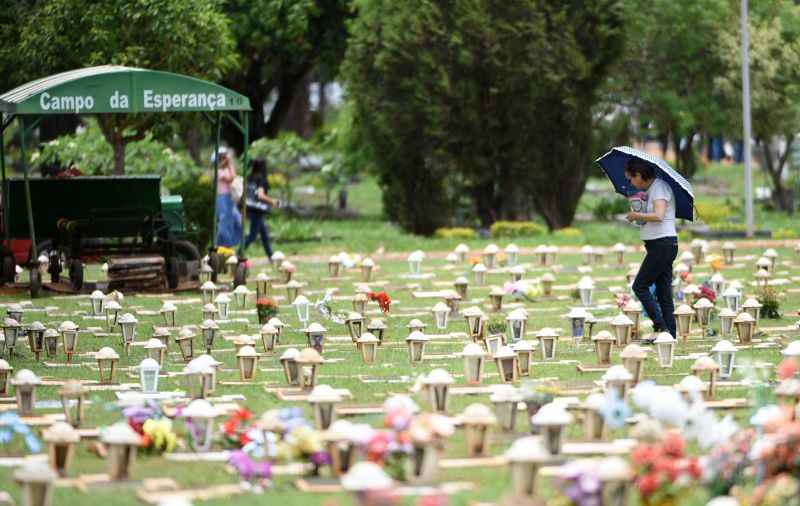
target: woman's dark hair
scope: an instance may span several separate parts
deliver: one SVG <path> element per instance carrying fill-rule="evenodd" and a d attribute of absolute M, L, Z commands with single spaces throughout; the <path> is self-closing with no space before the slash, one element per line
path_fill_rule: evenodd
<path fill-rule="evenodd" d="M 647 181 L 652 180 L 656 177 L 655 170 L 652 165 L 638 158 L 631 158 L 627 163 L 623 172 L 627 175 L 634 175 L 638 174 L 643 180 Z"/>
<path fill-rule="evenodd" d="M 257 158 L 252 160 L 251 165 L 251 171 L 252 175 L 257 176 L 266 176 L 267 168 L 267 164 L 265 159 L 261 158 Z"/>

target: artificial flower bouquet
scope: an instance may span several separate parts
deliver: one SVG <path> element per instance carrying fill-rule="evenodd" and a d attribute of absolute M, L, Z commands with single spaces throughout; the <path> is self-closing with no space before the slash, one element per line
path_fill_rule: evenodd
<path fill-rule="evenodd" d="M 276 301 L 270 297 L 263 296 L 257 299 L 256 302 L 256 306 L 259 323 L 263 325 L 268 322 L 268 320 L 278 315 L 278 305 Z"/>

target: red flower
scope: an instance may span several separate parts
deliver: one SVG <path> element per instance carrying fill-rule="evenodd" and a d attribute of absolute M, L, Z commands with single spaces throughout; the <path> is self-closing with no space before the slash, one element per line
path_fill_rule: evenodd
<path fill-rule="evenodd" d="M 716 293 L 710 288 L 704 285 L 699 287 L 700 295 L 700 296 L 705 298 L 709 300 L 711 303 L 715 302 L 716 297 Z"/>
<path fill-rule="evenodd" d="M 275 300 L 270 297 L 262 297 L 257 299 L 256 304 L 257 308 L 269 309 L 273 308 L 277 308 L 278 306 Z"/>
<path fill-rule="evenodd" d="M 388 313 L 390 309 L 391 303 L 391 299 L 386 292 L 380 291 L 382 292 L 368 292 L 367 295 L 368 300 L 373 301 L 377 301 L 383 313 Z"/>
<path fill-rule="evenodd" d="M 779 379 L 784 380 L 795 376 L 798 370 L 798 364 L 797 360 L 792 357 L 790 357 L 783 360 L 779 365 L 777 369 L 777 375 Z"/>
<path fill-rule="evenodd" d="M 642 496 L 648 496 L 654 493 L 658 489 L 660 480 L 656 473 L 652 472 L 639 477 L 636 481 L 637 488 Z"/>
<path fill-rule="evenodd" d="M 687 470 L 690 475 L 695 479 L 701 478 L 702 474 L 702 469 L 699 462 L 699 459 L 695 458 L 690 458 L 687 463 Z"/>
<path fill-rule="evenodd" d="M 676 461 L 668 457 L 664 457 L 657 460 L 654 466 L 654 471 L 662 473 L 667 477 L 667 481 L 674 482 L 677 478 L 679 474 L 679 469 Z"/>
<path fill-rule="evenodd" d="M 655 446 L 640 444 L 633 448 L 631 452 L 631 459 L 637 466 L 644 466 L 653 465 L 660 455 L 659 451 Z"/>
<path fill-rule="evenodd" d="M 671 431 L 666 434 L 663 443 L 663 450 L 666 455 L 676 458 L 681 458 L 684 456 L 685 444 L 685 440 L 681 437 L 679 433 L 675 431 Z"/>

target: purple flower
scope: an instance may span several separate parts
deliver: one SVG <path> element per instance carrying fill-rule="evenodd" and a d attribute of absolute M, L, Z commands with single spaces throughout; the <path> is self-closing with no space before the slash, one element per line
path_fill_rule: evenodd
<path fill-rule="evenodd" d="M 313 464 L 318 467 L 323 465 L 327 465 L 331 463 L 330 455 L 326 452 L 322 451 L 318 451 L 313 453 L 309 457 L 309 461 Z"/>
<path fill-rule="evenodd" d="M 235 450 L 231 452 L 227 463 L 232 466 L 243 480 L 249 481 L 256 478 L 263 479 L 269 479 L 271 476 L 271 467 L 268 461 L 257 462 L 243 451 L 239 450 Z"/>

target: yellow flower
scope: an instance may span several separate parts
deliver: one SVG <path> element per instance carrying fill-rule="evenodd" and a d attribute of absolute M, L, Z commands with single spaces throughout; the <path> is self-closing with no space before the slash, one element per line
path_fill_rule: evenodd
<path fill-rule="evenodd" d="M 319 433 L 306 426 L 301 426 L 294 429 L 291 433 L 291 435 L 295 442 L 295 447 L 303 454 L 309 454 L 320 451 L 323 449 L 321 438 Z"/>

